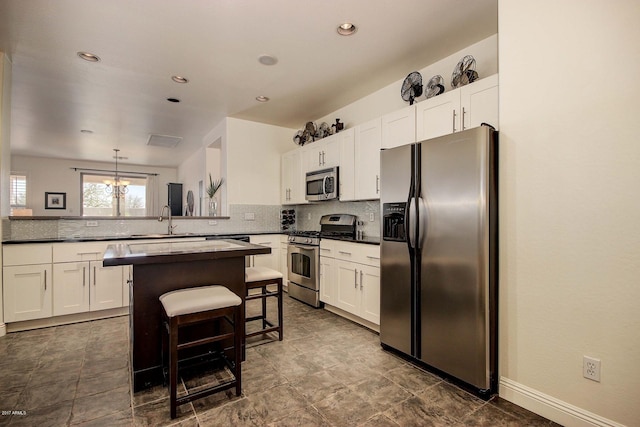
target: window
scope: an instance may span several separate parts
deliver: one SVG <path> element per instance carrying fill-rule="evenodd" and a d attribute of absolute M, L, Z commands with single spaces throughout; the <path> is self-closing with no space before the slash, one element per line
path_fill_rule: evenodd
<path fill-rule="evenodd" d="M 13 214 L 13 209 L 26 209 L 27 193 L 27 177 L 25 174 L 13 173 L 10 176 L 10 208 Z"/>
<path fill-rule="evenodd" d="M 118 189 L 112 185 L 108 185 L 104 182 L 113 181 L 113 175 L 81 173 L 82 197 L 82 216 L 146 216 L 146 191 L 147 179 L 138 177 L 119 175 L 119 179 L 123 182 L 127 183 L 124 194 L 120 193 L 118 197 Z"/>

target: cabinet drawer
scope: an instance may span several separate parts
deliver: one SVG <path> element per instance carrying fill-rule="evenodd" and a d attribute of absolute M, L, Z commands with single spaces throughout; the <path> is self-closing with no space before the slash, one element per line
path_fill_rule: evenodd
<path fill-rule="evenodd" d="M 23 265 L 46 264 L 52 262 L 52 244 L 17 244 L 13 245 L 3 245 L 3 266 Z"/>
<path fill-rule="evenodd" d="M 84 242 L 80 243 L 61 243 L 53 245 L 53 263 L 65 262 L 88 261 L 102 260 L 104 252 L 109 244 L 114 242 Z"/>
<path fill-rule="evenodd" d="M 374 266 L 380 266 L 380 247 L 377 245 L 373 245 L 358 243 L 335 241 L 325 239 L 321 241 L 321 247 L 320 256 L 331 257 L 336 259 Z"/>
<path fill-rule="evenodd" d="M 335 245 L 336 241 L 325 239 L 321 239 L 320 244 L 320 256 L 322 256 L 334 258 L 336 257 L 336 247 Z"/>

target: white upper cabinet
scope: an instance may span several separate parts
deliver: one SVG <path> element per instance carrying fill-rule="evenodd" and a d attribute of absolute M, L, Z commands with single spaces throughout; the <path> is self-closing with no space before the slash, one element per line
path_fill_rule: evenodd
<path fill-rule="evenodd" d="M 460 104 L 460 94 L 459 90 L 453 90 L 434 97 L 421 102 L 416 105 L 416 133 L 417 141 L 428 139 L 452 133 L 460 130 L 460 122 L 459 118 Z"/>
<path fill-rule="evenodd" d="M 382 133 L 381 128 L 381 118 L 378 118 L 355 127 L 355 199 L 360 200 L 375 199 L 379 199 L 380 181 L 379 183 L 380 171 L 380 153 Z"/>
<path fill-rule="evenodd" d="M 462 118 L 462 130 L 476 127 L 486 123 L 498 129 L 499 128 L 498 107 L 498 74 L 491 76 L 460 88 L 461 98 Z"/>
<path fill-rule="evenodd" d="M 339 140 L 340 157 L 339 182 L 339 186 L 340 190 L 339 195 L 341 201 L 355 200 L 355 128 L 349 128 L 336 134 Z"/>
<path fill-rule="evenodd" d="M 309 144 L 303 148 L 305 158 L 304 163 L 305 164 L 304 173 L 314 171 L 341 165 L 340 164 L 340 159 L 339 134 L 335 134 Z"/>
<path fill-rule="evenodd" d="M 416 104 L 406 107 L 382 117 L 382 138 L 381 147 L 384 149 L 391 148 L 416 142 Z"/>
<path fill-rule="evenodd" d="M 286 153 L 281 156 L 281 203 L 284 205 L 306 203 L 303 191 L 304 189 L 304 174 L 302 170 L 303 151 L 299 149 L 295 149 Z"/>
<path fill-rule="evenodd" d="M 416 140 L 420 141 L 456 132 L 478 126 L 485 122 L 498 128 L 498 76 L 497 74 L 473 83 L 420 102 L 416 106 Z"/>

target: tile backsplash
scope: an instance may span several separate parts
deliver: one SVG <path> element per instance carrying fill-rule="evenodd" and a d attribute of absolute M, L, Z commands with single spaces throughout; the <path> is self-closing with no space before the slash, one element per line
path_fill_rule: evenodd
<path fill-rule="evenodd" d="M 356 215 L 363 224 L 360 228 L 364 231 L 364 236 L 371 237 L 380 237 L 380 205 L 378 200 L 372 200 L 370 201 L 357 201 L 351 202 L 329 201 L 296 206 L 296 226 L 298 230 L 320 230 L 320 220 L 323 215 L 332 214 L 347 214 Z"/>
<path fill-rule="evenodd" d="M 292 206 L 270 205 L 229 205 L 229 217 L 213 219 L 204 217 L 178 217 L 173 223 L 176 227 L 174 232 L 178 234 L 185 233 L 219 234 L 236 233 L 270 233 L 293 230 L 320 230 L 320 218 L 324 215 L 345 213 L 355 215 L 364 223 L 360 228 L 368 238 L 380 236 L 379 201 L 344 202 L 334 201 Z M 95 237 L 97 238 L 127 236 L 138 234 L 167 233 L 167 221 L 160 222 L 154 218 L 74 218 L 28 219 L 3 219 L 3 241 L 18 240 L 60 239 Z M 283 229 L 283 210 L 287 221 L 287 230 Z"/>

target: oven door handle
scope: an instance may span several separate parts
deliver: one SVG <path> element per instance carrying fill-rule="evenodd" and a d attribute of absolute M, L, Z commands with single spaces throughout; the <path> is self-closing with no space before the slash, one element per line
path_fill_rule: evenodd
<path fill-rule="evenodd" d="M 315 248 L 319 247 L 317 246 L 311 246 L 295 244 L 289 243 L 290 246 L 301 250 L 310 251 L 315 251 Z"/>

